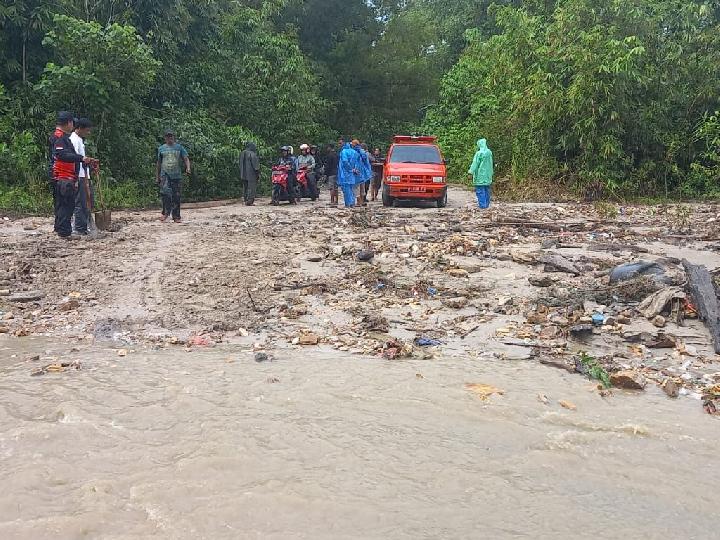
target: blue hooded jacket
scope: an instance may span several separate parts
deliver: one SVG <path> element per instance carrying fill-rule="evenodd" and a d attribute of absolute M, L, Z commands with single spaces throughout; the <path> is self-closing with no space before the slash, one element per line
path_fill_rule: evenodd
<path fill-rule="evenodd" d="M 355 149 L 358 154 L 359 173 L 357 183 L 363 183 L 371 180 L 373 176 L 372 169 L 369 158 L 368 153 L 360 146 L 356 146 Z"/>
<path fill-rule="evenodd" d="M 358 159 L 359 157 L 357 152 L 351 147 L 350 143 L 345 143 L 340 153 L 338 171 L 338 178 L 337 180 L 339 185 L 354 185 L 357 181 L 356 175 L 353 171 L 359 168 Z"/>

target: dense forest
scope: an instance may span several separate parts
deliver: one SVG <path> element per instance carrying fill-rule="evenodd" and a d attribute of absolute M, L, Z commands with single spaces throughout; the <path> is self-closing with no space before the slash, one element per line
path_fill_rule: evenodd
<path fill-rule="evenodd" d="M 193 199 L 237 194 L 236 157 L 245 141 L 256 141 L 267 163 L 281 144 L 333 142 L 341 134 L 384 146 L 394 132 L 437 134 L 451 164 L 452 179 L 463 182 L 477 137 L 486 137 L 494 151 L 500 190 L 530 192 L 533 186 L 594 196 L 716 197 L 720 192 L 720 2 L 716 0 L 543 0 L 183 0 L 1 0 L 0 17 L 0 206 L 34 211 L 49 207 L 45 142 L 58 109 L 92 118 L 96 125 L 89 151 L 102 160 L 112 205 L 139 205 L 155 199 L 153 165 L 162 130 L 173 127 L 195 164 L 185 192 Z"/>

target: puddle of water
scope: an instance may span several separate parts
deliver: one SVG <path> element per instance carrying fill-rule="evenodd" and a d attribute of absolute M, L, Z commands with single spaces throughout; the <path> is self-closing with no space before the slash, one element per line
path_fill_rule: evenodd
<path fill-rule="evenodd" d="M 31 364 L 23 359 L 32 351 L 67 350 L 61 344 L 31 340 L 0 340 L 0 484 L 0 538 L 306 538 L 310 539 L 531 538 L 706 538 L 716 525 L 718 422 L 703 413 L 699 403 L 690 399 L 670 400 L 654 388 L 641 395 L 618 393 L 608 400 L 598 397 L 587 380 L 528 362 L 449 356 L 428 360 L 396 361 L 346 356 L 327 349 L 281 350 L 273 362 L 257 364 L 250 353 L 233 346 L 195 352 L 142 350 L 121 358 L 112 350 L 93 345 L 67 357 L 83 362 L 83 370 L 30 378 Z M 507 391 L 484 403 L 464 389 L 465 382 L 486 382 Z M 577 404 L 577 411 L 566 411 L 556 403 L 563 398 Z M 539 391 L 551 398 L 549 407 L 536 399 Z"/>

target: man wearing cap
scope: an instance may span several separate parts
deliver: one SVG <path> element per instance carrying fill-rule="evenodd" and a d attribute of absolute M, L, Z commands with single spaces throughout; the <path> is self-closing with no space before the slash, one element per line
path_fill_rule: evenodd
<path fill-rule="evenodd" d="M 90 163 L 90 158 L 86 158 L 77 153 L 70 139 L 70 135 L 74 128 L 74 118 L 72 113 L 63 110 L 58 115 L 55 131 L 49 138 L 50 176 L 52 182 L 55 220 L 54 231 L 62 238 L 70 238 L 72 233 L 72 216 L 74 211 L 77 187 L 77 165 Z"/>
<path fill-rule="evenodd" d="M 74 233 L 84 236 L 88 234 L 88 223 L 93 204 L 94 195 L 90 178 L 90 165 L 80 162 L 77 166 L 78 185 L 74 215 Z M 75 130 L 69 137 L 77 154 L 86 157 L 85 140 L 89 135 L 92 128 L 92 124 L 88 118 L 80 118 L 75 124 Z"/>
<path fill-rule="evenodd" d="M 191 171 L 189 156 L 185 148 L 176 142 L 175 133 L 171 130 L 167 130 L 164 135 L 165 143 L 159 147 L 157 157 L 157 165 L 156 180 L 159 186 L 163 204 L 162 216 L 161 221 L 166 221 L 168 217 L 172 216 L 174 222 L 179 223 L 181 219 L 180 212 L 181 194 L 182 166 L 184 164 L 185 173 L 189 175 Z"/>

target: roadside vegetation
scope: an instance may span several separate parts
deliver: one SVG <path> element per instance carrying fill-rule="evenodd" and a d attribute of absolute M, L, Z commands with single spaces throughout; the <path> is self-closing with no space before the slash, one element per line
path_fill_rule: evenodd
<path fill-rule="evenodd" d="M 195 169 L 184 190 L 189 201 L 238 195 L 235 160 L 245 141 L 255 140 L 267 165 L 281 144 L 323 143 L 347 134 L 384 147 L 394 133 L 436 133 L 451 164 L 451 180 L 462 183 L 478 137 L 486 137 L 495 154 L 498 193 L 515 200 L 570 196 L 604 199 L 715 199 L 720 190 L 720 2 L 693 0 L 681 3 L 668 0 L 566 0 L 562 2 L 463 0 L 236 1 L 168 0 L 144 2 L 24 0 L 0 2 L 0 207 L 26 212 L 43 212 L 51 207 L 46 182 L 45 142 L 57 110 L 65 109 L 93 119 L 97 126 L 88 153 L 101 158 L 111 206 L 143 206 L 156 201 L 152 167 L 161 132 L 171 126 L 191 154 Z"/>

